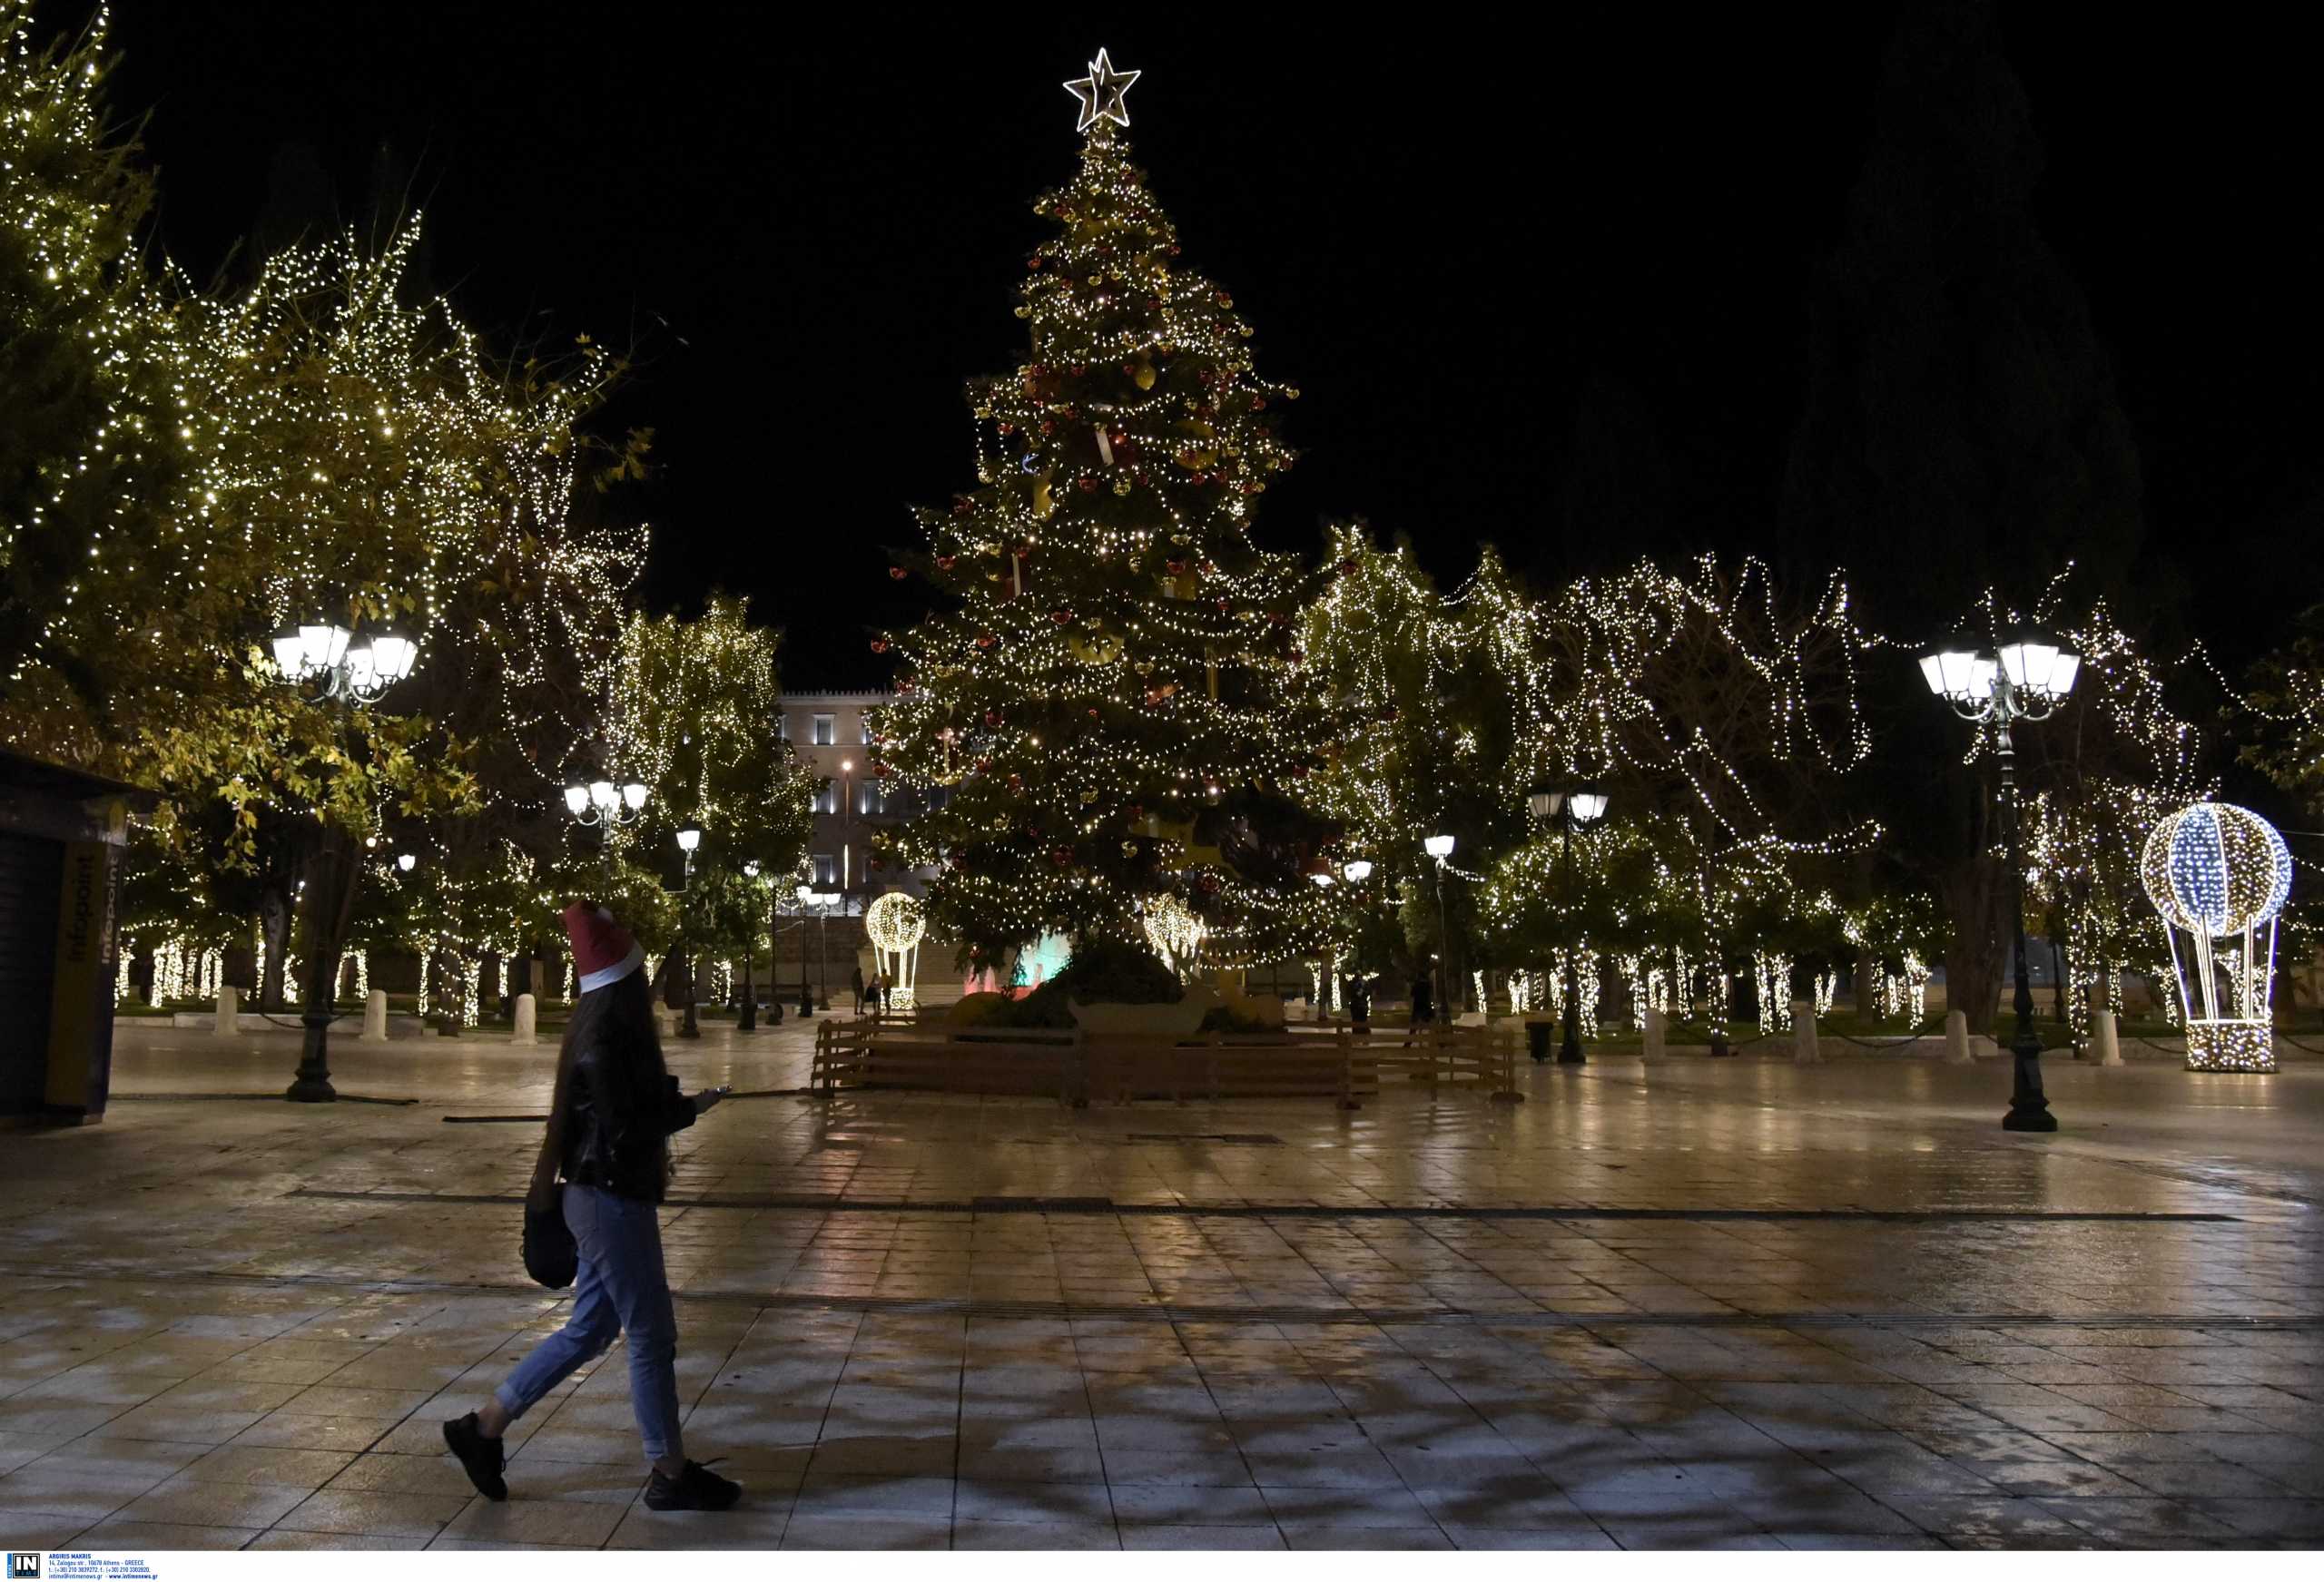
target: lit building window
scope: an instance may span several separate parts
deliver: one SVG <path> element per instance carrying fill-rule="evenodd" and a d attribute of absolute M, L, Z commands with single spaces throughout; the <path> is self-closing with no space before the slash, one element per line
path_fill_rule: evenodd
<path fill-rule="evenodd" d="M 811 744 L 820 746 L 835 745 L 835 716 L 826 713 L 819 713 L 812 716 L 812 732 Z"/>
<path fill-rule="evenodd" d="M 813 882 L 817 888 L 829 889 L 836 883 L 836 865 L 834 856 L 825 853 L 817 853 L 812 858 Z"/>
<path fill-rule="evenodd" d="M 840 793 L 835 782 L 826 781 L 819 786 L 814 795 L 813 811 L 821 814 L 837 814 L 840 811 Z"/>

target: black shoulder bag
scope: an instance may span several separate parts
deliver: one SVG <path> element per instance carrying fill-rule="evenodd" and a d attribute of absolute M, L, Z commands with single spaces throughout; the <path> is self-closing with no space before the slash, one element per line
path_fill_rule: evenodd
<path fill-rule="evenodd" d="M 561 1194 L 556 1187 L 565 1113 L 563 1085 L 560 1081 L 525 1204 L 521 1246 L 522 1262 L 529 1277 L 544 1287 L 557 1291 L 572 1285 L 577 1274 L 577 1243 L 564 1216 Z"/>

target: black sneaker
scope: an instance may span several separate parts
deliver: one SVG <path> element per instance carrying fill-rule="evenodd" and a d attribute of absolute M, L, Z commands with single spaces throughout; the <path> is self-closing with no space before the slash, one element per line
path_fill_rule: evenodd
<path fill-rule="evenodd" d="M 652 1475 L 644 1498 L 646 1508 L 655 1510 L 724 1510 L 735 1504 L 743 1491 L 741 1485 L 718 1475 L 701 1463 L 687 1461 L 681 1475 L 674 1479 L 656 1469 Z"/>
<path fill-rule="evenodd" d="M 502 1474 L 505 1460 L 502 1441 L 481 1434 L 478 1415 L 473 1411 L 460 1418 L 446 1421 L 441 1427 L 445 1441 L 478 1492 L 494 1501 L 506 1501 L 508 1490 Z"/>

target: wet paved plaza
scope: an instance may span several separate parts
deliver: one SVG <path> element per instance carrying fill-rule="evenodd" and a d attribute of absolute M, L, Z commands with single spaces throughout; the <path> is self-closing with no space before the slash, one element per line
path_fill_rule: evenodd
<path fill-rule="evenodd" d="M 1599 1060 L 1581 1071 L 1527 1067 L 1528 1104 L 1393 1090 L 1352 1115 L 1319 1100 L 1089 1107 L 906 1095 L 803 1098 L 808 1042 L 790 1026 L 671 1047 L 687 1085 L 729 1081 L 744 1094 L 681 1136 L 665 1225 L 690 1450 L 747 1485 L 744 1507 L 718 1516 L 649 1513 L 618 1348 L 512 1430 L 508 1504 L 476 1498 L 438 1439 L 564 1312 L 517 1263 L 517 1203 L 540 1133 L 545 1110 L 555 1051 L 433 1038 L 339 1049 L 342 1092 L 404 1103 L 302 1107 L 239 1096 L 281 1090 L 294 1057 L 287 1037 L 125 1032 L 109 1118 L 80 1132 L 0 1134 L 0 1528 L 11 1548 L 616 1546 L 1035 1548 L 2319 1546 L 2324 1518 L 2324 1065 L 2257 1079 L 2047 1063 L 2059 1135 L 2004 1134 L 2007 1068 L 1915 1058 Z"/>

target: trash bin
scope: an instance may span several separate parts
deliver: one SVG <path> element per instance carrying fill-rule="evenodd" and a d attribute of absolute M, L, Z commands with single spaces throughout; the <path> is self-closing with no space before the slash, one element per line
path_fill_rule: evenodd
<path fill-rule="evenodd" d="M 1537 1063 L 1544 1062 L 1549 1058 L 1553 1024 L 1544 1020 L 1529 1020 L 1526 1025 L 1527 1044 L 1531 1057 Z"/>

